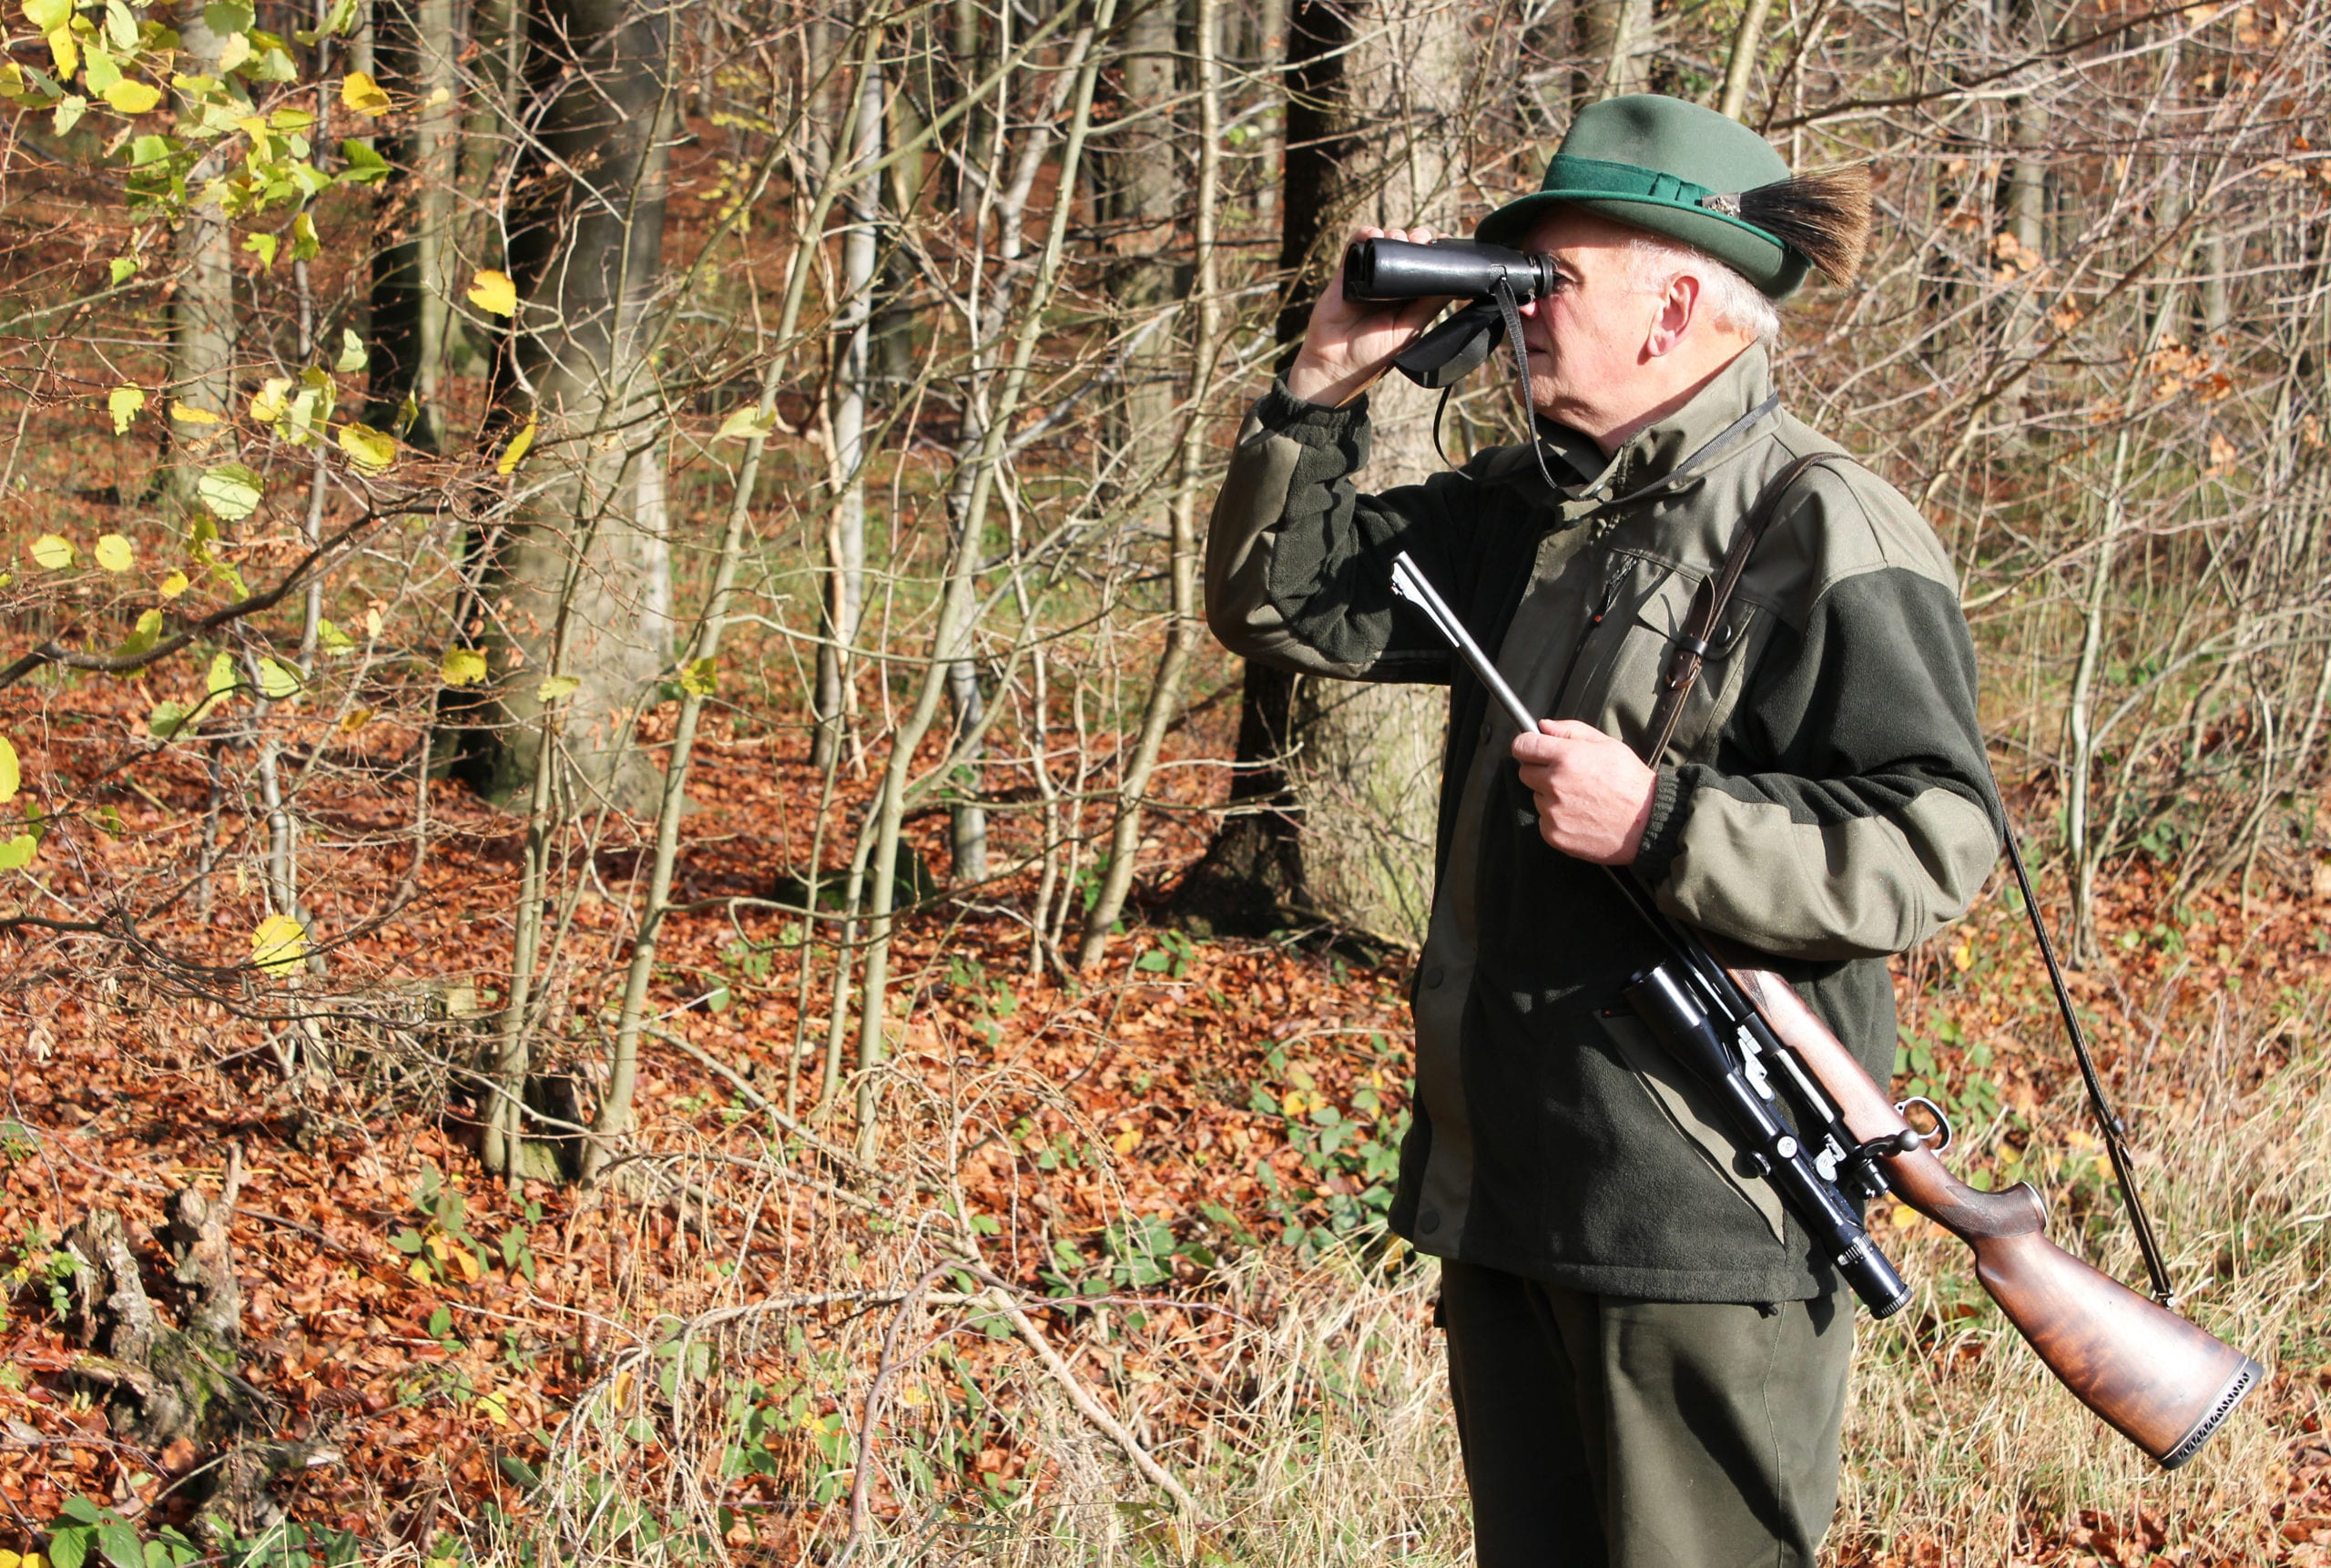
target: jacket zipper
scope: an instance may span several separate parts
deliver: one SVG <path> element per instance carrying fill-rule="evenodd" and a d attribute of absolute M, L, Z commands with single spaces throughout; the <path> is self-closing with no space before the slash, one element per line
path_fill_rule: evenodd
<path fill-rule="evenodd" d="M 1615 605 L 1629 565 L 1628 557 L 1621 556 L 1613 560 L 1597 600 L 1577 637 L 1564 667 L 1562 678 L 1556 688 L 1550 718 L 1562 714 L 1570 685 L 1585 647 Z"/>

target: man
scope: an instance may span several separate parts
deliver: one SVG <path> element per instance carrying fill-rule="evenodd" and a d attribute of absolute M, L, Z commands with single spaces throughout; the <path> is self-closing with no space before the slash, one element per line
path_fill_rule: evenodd
<path fill-rule="evenodd" d="M 1232 650 L 1315 676 L 1451 685 L 1434 907 L 1416 979 L 1417 1099 L 1392 1225 L 1441 1266 L 1451 1381 L 1481 1564 L 1810 1564 L 1833 1511 L 1853 1302 L 1763 1181 L 1746 1176 L 1697 1092 L 1625 1008 L 1620 989 L 1660 952 L 1600 868 L 1623 867 L 1665 911 L 1781 970 L 1881 1083 L 1890 1072 L 1896 1023 L 1886 959 L 1964 911 L 1997 853 L 1970 645 L 1946 554 L 1905 499 L 1841 454 L 1791 484 L 1746 565 L 1660 754 L 1642 759 L 1686 616 L 1775 473 L 1803 454 L 1839 451 L 1774 403 L 1766 343 L 1811 252 L 1846 272 L 1868 223 L 1731 119 L 1674 99 L 1636 96 L 1583 109 L 1535 193 L 1491 214 L 1479 238 L 1553 258 L 1561 286 L 1522 310 L 1530 392 L 1553 493 L 1527 446 L 1499 449 L 1413 487 L 1356 494 L 1369 432 L 1362 392 L 1439 307 L 1355 305 L 1330 282 L 1294 363 L 1247 419 L 1215 512 L 1206 567 L 1209 623 Z M 1411 555 L 1543 723 L 1518 737 L 1463 667 L 1388 585 L 1393 555 Z"/>

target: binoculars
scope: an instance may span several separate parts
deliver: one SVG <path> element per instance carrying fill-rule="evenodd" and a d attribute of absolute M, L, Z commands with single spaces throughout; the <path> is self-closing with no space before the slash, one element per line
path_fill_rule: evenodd
<path fill-rule="evenodd" d="M 1552 293 L 1557 280 L 1551 256 L 1532 255 L 1472 240 L 1451 239 L 1424 244 L 1384 239 L 1368 239 L 1354 242 L 1346 253 L 1343 269 L 1345 298 L 1354 301 L 1380 302 L 1447 296 L 1463 299 L 1490 299 L 1502 280 L 1518 305 Z"/>

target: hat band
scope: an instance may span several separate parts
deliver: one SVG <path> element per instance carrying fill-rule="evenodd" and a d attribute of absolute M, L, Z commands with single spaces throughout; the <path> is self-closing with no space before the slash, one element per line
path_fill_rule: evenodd
<path fill-rule="evenodd" d="M 1786 244 L 1781 239 L 1739 217 L 1737 193 L 1722 193 L 1664 171 L 1631 165 L 1557 153 L 1550 158 L 1539 195 L 1574 199 L 1597 199 L 1624 200 L 1669 208 L 1722 220 L 1785 249 Z"/>

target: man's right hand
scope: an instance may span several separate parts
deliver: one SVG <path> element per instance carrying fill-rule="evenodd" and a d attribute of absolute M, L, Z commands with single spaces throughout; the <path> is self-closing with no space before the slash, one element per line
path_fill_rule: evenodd
<path fill-rule="evenodd" d="M 1341 261 L 1313 309 L 1302 346 L 1285 380 L 1292 396 L 1322 406 L 1339 406 L 1366 390 L 1450 301 L 1442 298 L 1381 303 L 1355 302 L 1345 299 Z M 1361 227 L 1355 229 L 1348 244 L 1373 237 L 1429 244 L 1435 237 L 1430 229 L 1398 229 Z"/>

